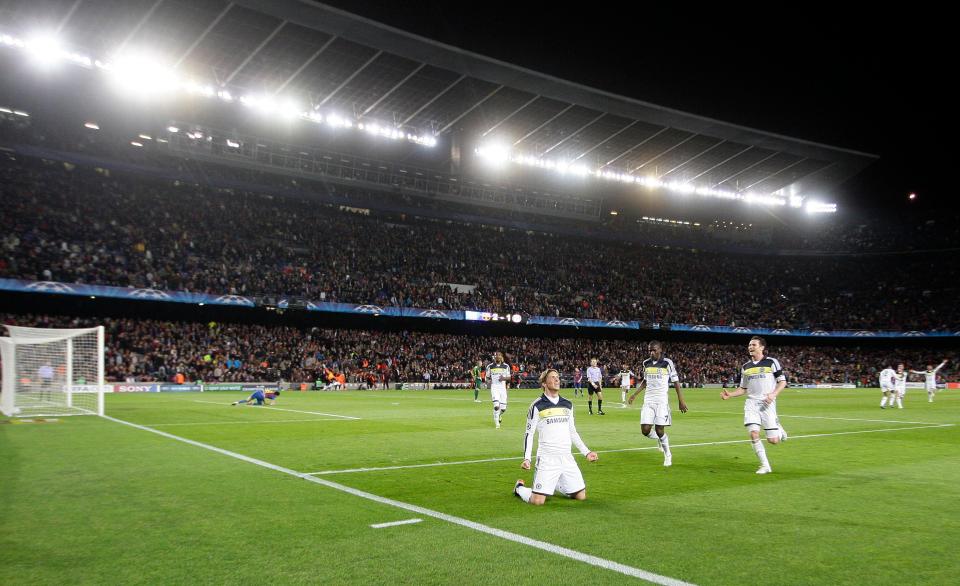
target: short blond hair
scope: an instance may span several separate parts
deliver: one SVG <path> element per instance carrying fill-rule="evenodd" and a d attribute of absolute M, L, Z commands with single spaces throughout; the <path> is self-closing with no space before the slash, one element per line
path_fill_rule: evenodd
<path fill-rule="evenodd" d="M 559 377 L 559 371 L 553 368 L 550 368 L 543 371 L 539 376 L 539 381 L 542 387 L 545 383 L 546 379 L 551 372 L 555 372 Z"/>

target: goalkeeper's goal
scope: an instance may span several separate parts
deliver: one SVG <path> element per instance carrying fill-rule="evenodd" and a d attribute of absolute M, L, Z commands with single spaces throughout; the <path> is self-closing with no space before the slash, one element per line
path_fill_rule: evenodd
<path fill-rule="evenodd" d="M 28 417 L 104 414 L 104 330 L 103 326 L 81 329 L 56 329 L 34 328 L 6 325 L 9 337 L 0 337 L 0 358 L 2 362 L 2 393 L 0 397 L 0 410 L 5 416 Z"/>

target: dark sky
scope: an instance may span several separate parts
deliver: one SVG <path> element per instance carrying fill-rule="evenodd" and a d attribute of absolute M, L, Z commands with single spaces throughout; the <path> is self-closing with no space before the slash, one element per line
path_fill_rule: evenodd
<path fill-rule="evenodd" d="M 900 13 L 837 14 L 839 3 L 822 7 L 800 3 L 768 5 L 765 12 L 712 9 L 685 3 L 677 11 L 662 11 L 637 2 L 634 14 L 614 5 L 579 3 L 568 9 L 558 2 L 537 4 L 519 1 L 509 4 L 420 1 L 383 3 L 366 0 L 333 0 L 325 3 L 429 38 L 594 87 L 681 110 L 783 134 L 881 155 L 880 161 L 838 190 L 837 199 L 850 206 L 880 206 L 889 211 L 942 205 L 946 202 L 950 115 L 954 103 L 953 92 L 947 89 L 959 69 L 948 61 L 948 44 L 951 37 L 946 15 L 915 14 L 901 7 Z M 909 205 L 905 196 L 914 190 L 919 200 Z"/>

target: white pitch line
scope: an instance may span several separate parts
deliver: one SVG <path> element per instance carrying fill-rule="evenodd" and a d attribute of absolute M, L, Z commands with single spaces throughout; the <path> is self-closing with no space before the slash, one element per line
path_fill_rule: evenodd
<path fill-rule="evenodd" d="M 497 457 L 491 458 L 463 461 L 443 462 L 409 465 L 331 470 L 307 473 L 306 474 L 314 476 L 376 471 L 446 466 L 514 460 L 521 461 L 521 457 Z M 789 435 L 789 440 L 797 439 L 859 434 L 902 431 L 920 429 L 929 429 L 955 426 L 957 424 L 932 424 L 914 427 L 889 428 L 870 430 L 863 430 L 817 434 L 797 435 Z M 670 448 L 695 447 L 748 443 L 750 439 L 733 440 L 679 444 L 673 444 Z M 653 450 L 660 449 L 656 446 L 647 446 L 605 450 L 598 450 L 597 453 L 612 453 Z"/>
<path fill-rule="evenodd" d="M 414 518 L 400 521 L 383 523 L 377 524 L 371 524 L 370 527 L 376 529 L 396 526 L 419 523 L 423 520 L 419 518 Z"/>
<path fill-rule="evenodd" d="M 497 458 L 492 458 L 462 461 L 444 462 L 439 462 L 410 465 L 402 465 L 382 467 L 357 468 L 351 469 L 331 470 L 307 473 L 310 475 L 324 475 L 387 470 L 391 470 L 432 467 L 467 464 L 495 462 L 495 461 L 522 460 L 518 457 L 501 457 Z"/>
<path fill-rule="evenodd" d="M 279 408 L 274 406 L 270 406 L 266 408 L 270 411 L 282 411 L 299 413 L 319 415 L 330 417 L 352 420 L 359 420 L 362 418 L 349 416 L 310 411 Z M 220 405 L 228 405 L 225 403 L 199 400 L 195 400 L 192 402 Z"/>
<path fill-rule="evenodd" d="M 337 421 L 345 421 L 341 418 L 321 418 L 280 420 L 237 421 L 203 422 L 169 423 L 144 423 L 143 425 L 154 427 L 183 426 L 197 426 L 220 425 L 237 425 L 260 424 L 285 423 L 314 422 Z"/>
<path fill-rule="evenodd" d="M 893 423 L 923 425 L 940 425 L 937 423 L 931 422 L 895 420 L 879 419 L 853 418 L 847 418 L 820 416 L 790 415 L 777 414 L 780 417 L 807 419 L 837 420 L 844 421 L 876 422 L 883 423 Z M 742 415 L 742 411 L 740 412 L 701 411 L 697 411 L 697 413 L 722 414 L 733 415 Z"/>
<path fill-rule="evenodd" d="M 458 517 L 400 501 L 383 497 L 337 483 L 305 474 L 264 461 L 210 445 L 178 436 L 159 430 L 107 416 L 102 418 L 118 423 L 211 451 L 252 464 L 289 475 L 362 498 L 444 521 L 503 539 L 531 547 L 594 566 L 645 580 L 652 583 L 664 586 L 695 586 L 690 583 L 637 568 L 553 544 L 495 528 Z"/>

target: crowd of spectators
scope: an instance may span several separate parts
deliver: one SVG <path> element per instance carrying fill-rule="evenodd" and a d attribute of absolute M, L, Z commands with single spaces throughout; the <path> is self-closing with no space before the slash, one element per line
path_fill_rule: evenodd
<path fill-rule="evenodd" d="M 401 214 L 362 215 L 299 197 L 286 197 L 126 175 L 50 161 L 42 162 L 0 155 L 0 277 L 242 295 L 296 296 L 311 300 L 446 309 L 464 309 L 663 323 L 839 329 L 950 330 L 960 327 L 960 313 L 955 302 L 960 267 L 953 254 L 788 257 L 669 250 L 632 243 L 418 218 Z"/>
<path fill-rule="evenodd" d="M 279 379 L 304 382 L 324 379 L 327 372 L 345 374 L 351 383 L 373 379 L 389 382 L 423 382 L 428 372 L 433 382 L 468 382 L 471 368 L 478 360 L 485 366 L 499 349 L 516 369 L 516 382 L 532 383 L 545 367 L 558 368 L 567 379 L 576 368 L 585 369 L 591 358 L 597 358 L 609 377 L 626 364 L 635 370 L 648 355 L 645 341 L 577 338 L 548 339 L 525 337 L 477 336 L 404 331 L 398 332 L 236 324 L 6 314 L 1 316 L 4 324 L 40 327 L 87 327 L 105 325 L 107 379 L 115 381 L 171 381 L 180 373 L 186 380 L 212 382 L 253 382 Z M 776 346 L 772 341 L 767 350 L 779 359 L 792 383 L 850 383 L 876 387 L 879 370 L 900 361 L 917 370 L 948 357 L 950 361 L 940 374 L 942 381 L 960 378 L 960 354 L 957 350 L 941 351 L 847 347 Z M 735 384 L 739 366 L 748 359 L 745 340 L 741 344 L 666 343 L 666 352 L 675 362 L 684 383 L 693 386 L 711 383 Z"/>

